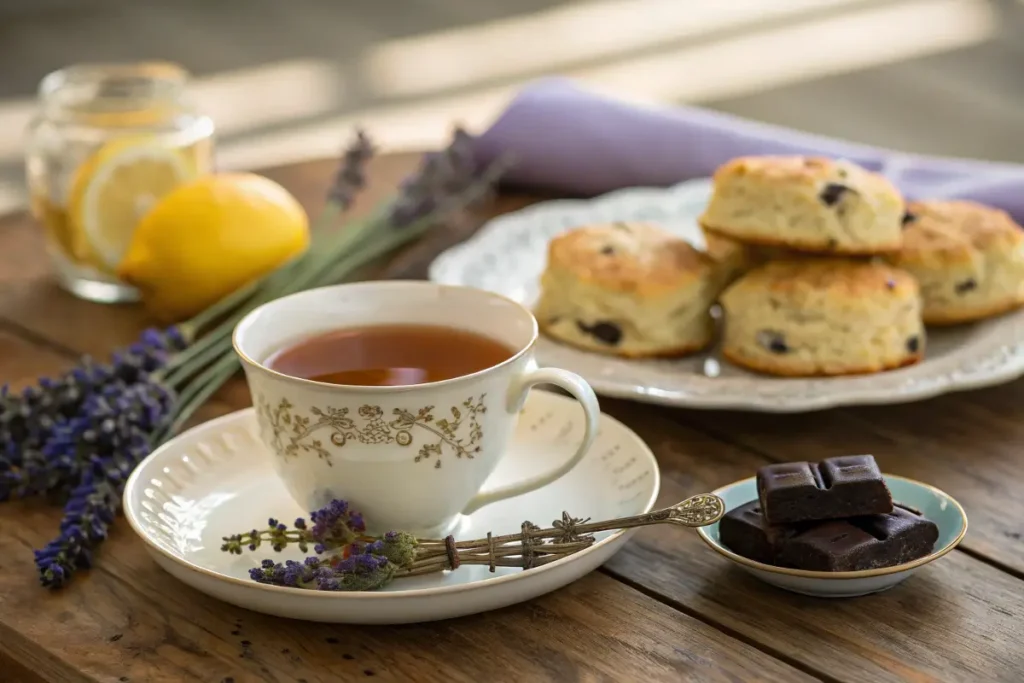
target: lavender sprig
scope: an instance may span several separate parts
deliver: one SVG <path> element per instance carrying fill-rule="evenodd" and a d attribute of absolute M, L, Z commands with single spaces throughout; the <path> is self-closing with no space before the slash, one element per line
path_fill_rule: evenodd
<path fill-rule="evenodd" d="M 345 554 L 325 557 L 309 556 L 301 562 L 288 560 L 283 563 L 276 563 L 272 560 L 263 560 L 260 566 L 250 570 L 250 578 L 260 583 L 297 588 L 311 588 L 328 591 L 364 591 L 382 588 L 395 578 L 398 572 L 409 567 L 415 556 L 416 539 L 407 533 L 390 532 L 382 538 L 371 542 L 350 544 Z"/>
<path fill-rule="evenodd" d="M 321 554 L 328 551 L 346 548 L 362 538 L 366 528 L 361 514 L 350 509 L 348 502 L 336 500 L 319 510 L 312 512 L 310 516 L 311 526 L 301 517 L 295 520 L 293 529 L 273 518 L 269 519 L 267 528 L 224 537 L 221 550 L 234 554 L 241 554 L 244 546 L 253 552 L 267 542 L 275 551 L 280 551 L 290 544 L 297 544 L 301 552 L 307 552 L 309 546 L 313 546 L 316 553 Z"/>
<path fill-rule="evenodd" d="M 116 396 L 93 396 L 86 402 L 84 414 L 75 420 L 66 435 L 65 444 L 85 464 L 80 470 L 80 480 L 64 507 L 59 536 L 34 554 L 42 585 L 55 588 L 63 586 L 76 570 L 91 566 L 91 551 L 106 538 L 108 528 L 119 511 L 124 484 L 128 476 L 150 449 L 149 436 L 165 419 L 173 404 L 173 396 L 158 384 L 140 383 L 127 388 Z"/>
<path fill-rule="evenodd" d="M 450 536 L 444 539 L 419 539 L 405 532 L 391 531 L 378 538 L 354 535 L 349 527 L 350 519 L 362 520 L 345 501 L 336 500 L 310 517 L 318 522 L 310 529 L 300 517 L 293 532 L 272 518 L 266 531 L 256 531 L 225 537 L 222 551 L 241 555 L 244 546 L 255 552 L 266 539 L 278 553 L 291 544 L 297 544 L 303 553 L 314 540 L 320 539 L 314 548 L 317 554 L 300 561 L 288 560 L 282 563 L 267 559 L 250 571 L 250 577 L 259 583 L 298 588 L 339 591 L 372 590 L 382 587 L 395 578 L 416 576 L 455 569 L 464 564 L 487 565 L 494 572 L 498 566 L 528 569 L 546 564 L 590 547 L 595 541 L 592 531 L 624 528 L 652 523 L 653 518 L 644 515 L 591 524 L 588 519 L 573 518 L 567 513 L 548 530 L 524 521 L 520 533 L 457 542 Z"/>
<path fill-rule="evenodd" d="M 366 185 L 366 165 L 375 153 L 375 148 L 370 140 L 363 130 L 357 130 L 355 140 L 347 147 L 342 156 L 342 161 L 337 171 L 327 194 L 328 202 L 335 203 L 344 210 L 350 208 L 356 196 Z"/>

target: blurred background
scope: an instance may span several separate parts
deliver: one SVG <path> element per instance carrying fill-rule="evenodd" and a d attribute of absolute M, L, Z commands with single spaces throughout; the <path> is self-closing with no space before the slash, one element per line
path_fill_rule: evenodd
<path fill-rule="evenodd" d="M 0 213 L 24 204 L 23 131 L 34 111 L 37 83 L 47 73 L 70 63 L 156 59 L 177 61 L 193 73 L 199 103 L 218 123 L 220 167 L 256 167 L 336 153 L 352 124 L 361 124 L 389 149 L 438 145 L 454 120 L 478 130 L 488 125 L 524 82 L 549 74 L 573 76 L 597 89 L 644 102 L 696 104 L 810 131 L 919 152 L 1024 161 L 1024 0 L 0 0 Z"/>

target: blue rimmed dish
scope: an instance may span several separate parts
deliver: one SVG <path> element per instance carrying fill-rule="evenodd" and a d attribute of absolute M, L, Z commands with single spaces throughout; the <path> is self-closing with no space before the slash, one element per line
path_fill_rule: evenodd
<path fill-rule="evenodd" d="M 809 571 L 769 565 L 740 556 L 721 543 L 718 522 L 698 529 L 699 536 L 714 550 L 766 583 L 794 592 L 810 596 L 831 598 L 854 597 L 884 591 L 904 581 L 919 568 L 944 556 L 956 547 L 966 534 L 968 523 L 964 509 L 952 496 L 932 486 L 910 479 L 893 475 L 883 475 L 895 501 L 919 511 L 938 526 L 939 537 L 930 555 L 900 565 L 860 571 L 840 572 Z M 752 477 L 728 485 L 713 492 L 724 500 L 727 511 L 757 499 L 756 478 Z"/>

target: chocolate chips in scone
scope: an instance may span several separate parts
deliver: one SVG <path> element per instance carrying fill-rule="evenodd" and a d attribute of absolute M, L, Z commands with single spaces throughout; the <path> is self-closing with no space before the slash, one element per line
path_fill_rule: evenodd
<path fill-rule="evenodd" d="M 938 526 L 914 511 L 897 505 L 888 513 L 790 525 L 771 525 L 766 522 L 758 501 L 753 501 L 728 512 L 719 523 L 720 542 L 736 553 L 756 561 L 777 566 L 816 571 L 856 571 L 900 565 L 928 555 L 938 538 Z"/>
<path fill-rule="evenodd" d="M 796 462 L 767 465 L 757 471 L 757 488 L 761 509 L 770 525 L 843 518 L 891 512 L 893 508 L 892 498 L 873 456 L 867 455 L 831 457 L 819 463 Z"/>
<path fill-rule="evenodd" d="M 577 327 L 583 332 L 589 334 L 599 341 L 612 346 L 619 345 L 623 335 L 621 328 L 614 323 L 608 322 L 598 322 L 592 325 L 589 325 L 581 321 L 577 321 Z"/>
<path fill-rule="evenodd" d="M 786 354 L 790 349 L 786 343 L 784 335 L 780 332 L 772 330 L 762 330 L 757 333 L 756 339 L 759 346 L 776 354 Z"/>
<path fill-rule="evenodd" d="M 839 183 L 827 183 L 820 192 L 818 196 L 821 202 L 827 206 L 834 206 L 839 202 L 845 193 L 850 192 L 855 192 L 849 187 Z"/>
<path fill-rule="evenodd" d="M 962 295 L 977 288 L 977 282 L 972 278 L 970 278 L 961 282 L 960 282 L 955 285 L 955 292 Z"/>

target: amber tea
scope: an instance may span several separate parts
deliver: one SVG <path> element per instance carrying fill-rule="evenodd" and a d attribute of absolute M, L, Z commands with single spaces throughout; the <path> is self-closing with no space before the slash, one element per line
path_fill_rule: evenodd
<path fill-rule="evenodd" d="M 381 386 L 405 386 L 439 381 L 472 374 L 496 365 L 512 357 L 515 351 L 502 343 L 472 332 L 441 326 L 400 324 L 335 330 L 309 338 L 274 354 L 265 364 L 270 368 L 285 375 L 340 385 Z"/>

